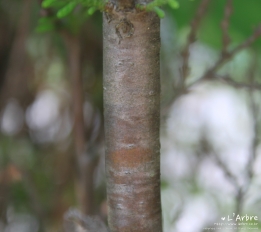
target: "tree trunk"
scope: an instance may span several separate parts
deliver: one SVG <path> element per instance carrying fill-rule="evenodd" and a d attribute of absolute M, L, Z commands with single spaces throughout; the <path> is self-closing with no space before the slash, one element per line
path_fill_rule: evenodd
<path fill-rule="evenodd" d="M 160 148 L 159 135 L 160 113 L 160 66 L 159 62 L 160 46 L 160 21 L 156 14 L 135 9 L 136 2 L 129 0 L 114 0 L 108 4 L 109 8 L 104 15 L 104 105 L 105 127 L 106 153 L 107 196 L 108 204 L 108 224 L 111 232 L 162 232 L 162 223 L 160 193 Z"/>

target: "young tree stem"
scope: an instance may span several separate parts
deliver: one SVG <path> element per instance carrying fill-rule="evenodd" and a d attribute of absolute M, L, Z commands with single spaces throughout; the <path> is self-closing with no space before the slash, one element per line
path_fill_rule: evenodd
<path fill-rule="evenodd" d="M 159 62 L 160 46 L 160 21 L 155 13 L 136 10 L 128 11 L 123 11 L 115 9 L 105 15 L 103 20 L 104 30 L 104 107 L 106 152 L 106 165 L 108 212 L 109 227 L 111 232 L 162 232 L 162 225 L 160 191 L 160 143 L 159 139 L 160 109 L 160 66 Z"/>

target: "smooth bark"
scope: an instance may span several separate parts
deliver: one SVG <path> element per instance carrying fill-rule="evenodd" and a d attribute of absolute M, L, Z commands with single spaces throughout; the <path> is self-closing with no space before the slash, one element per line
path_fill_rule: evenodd
<path fill-rule="evenodd" d="M 137 2 L 131 1 L 112 1 L 111 7 L 104 15 L 104 107 L 106 150 L 107 199 L 108 203 L 108 219 L 110 232 L 161 232 L 162 228 L 160 192 L 160 149 L 159 134 L 160 112 L 160 70 L 159 66 L 160 42 L 160 19 L 152 12 L 146 12 L 134 8 Z"/>

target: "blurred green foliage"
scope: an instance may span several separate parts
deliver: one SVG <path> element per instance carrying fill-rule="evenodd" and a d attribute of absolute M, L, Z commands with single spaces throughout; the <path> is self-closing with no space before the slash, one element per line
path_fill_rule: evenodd
<path fill-rule="evenodd" d="M 98 10 L 103 10 L 105 3 L 103 0 L 44 0 L 41 5 L 44 9 L 49 10 L 46 16 L 39 19 L 37 29 L 36 27 L 36 32 L 40 33 L 47 32 L 64 29 L 71 31 L 73 34 L 77 34 L 80 28 L 86 20 Z"/>
<path fill-rule="evenodd" d="M 255 29 L 261 24 L 261 16 L 260 12 L 261 6 L 261 0 L 252 0 L 246 1 L 242 0 L 233 1 L 233 10 L 230 21 L 229 30 L 232 42 L 232 46 L 239 43 L 243 41 L 252 34 Z M 219 0 L 217 1 L 211 1 L 210 7 L 207 13 L 206 17 L 203 18 L 202 25 L 199 32 L 198 39 L 202 42 L 208 44 L 216 49 L 220 49 L 222 45 L 222 33 L 220 25 L 224 14 L 224 7 L 227 0 Z M 173 20 L 175 20 L 177 24 L 179 29 L 190 26 L 191 19 L 195 14 L 197 8 L 201 0 L 196 0 L 192 2 L 190 1 L 180 1 L 180 5 L 179 10 L 175 11 L 171 11 L 171 9 L 168 9 L 172 12 Z M 259 49 L 261 49 L 261 41 L 260 38 L 254 45 Z"/>

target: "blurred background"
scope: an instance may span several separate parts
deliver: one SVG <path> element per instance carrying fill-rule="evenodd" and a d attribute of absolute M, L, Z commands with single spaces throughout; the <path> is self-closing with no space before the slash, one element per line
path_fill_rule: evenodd
<path fill-rule="evenodd" d="M 62 19 L 56 19 L 54 9 L 41 9 L 41 2 L 29 0 L 0 0 L 0 232 L 42 232 L 63 231 L 63 220 L 65 212 L 73 208 L 78 208 L 85 214 L 98 215 L 105 220 L 107 215 L 104 168 L 104 157 L 102 75 L 102 14 L 98 12 L 91 16 L 86 15 L 81 8 L 76 8 L 74 14 Z M 261 4 L 260 0 L 221 0 L 217 1 L 209 0 L 179 1 L 180 7 L 175 10 L 165 7 L 165 18 L 161 20 L 162 49 L 161 53 L 162 97 L 161 137 L 162 197 L 164 224 L 164 232 L 201 232 L 213 227 L 218 231 L 236 231 L 232 228 L 221 227 L 215 224 L 222 222 L 221 217 L 252 215 L 261 220 L 261 145 L 260 141 L 261 129 L 260 115 L 261 65 Z M 249 231 L 261 231 L 261 221 L 254 221 L 258 224 Z"/>

